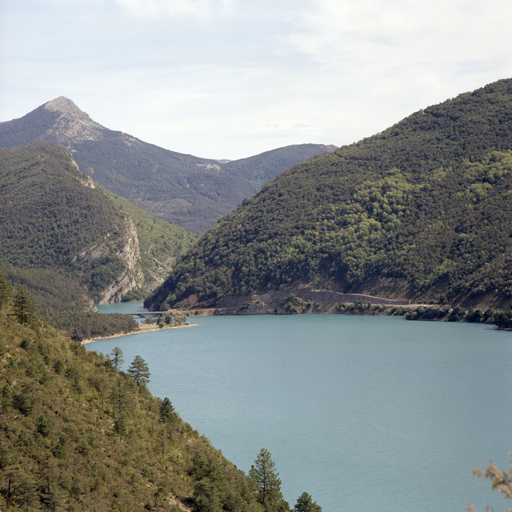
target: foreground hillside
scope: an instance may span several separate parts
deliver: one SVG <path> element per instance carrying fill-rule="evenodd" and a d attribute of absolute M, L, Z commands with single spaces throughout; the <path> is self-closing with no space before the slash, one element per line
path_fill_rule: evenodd
<path fill-rule="evenodd" d="M 173 152 L 145 142 L 125 133 L 108 129 L 93 120 L 69 99 L 60 97 L 46 103 L 21 118 L 0 123 L 0 147 L 17 147 L 39 140 L 44 140 L 68 149 L 73 155 L 81 170 L 103 186 L 141 208 L 170 223 L 180 226 L 190 232 L 202 233 L 214 224 L 218 218 L 234 209 L 245 198 L 258 192 L 263 182 L 274 177 L 294 164 L 332 149 L 332 147 L 316 144 L 307 144 L 278 149 L 250 158 L 228 163 Z"/>
<path fill-rule="evenodd" d="M 512 93 L 512 80 L 503 80 L 414 114 L 376 136 L 297 165 L 263 187 L 262 191 L 219 222 L 179 261 L 170 277 L 145 303 L 152 308 L 224 305 L 230 296 L 238 297 L 238 305 L 259 299 L 273 306 L 286 290 L 306 299 L 308 290 L 316 289 L 367 294 L 409 300 L 506 308 L 512 299 Z"/>
<path fill-rule="evenodd" d="M 90 352 L 46 324 L 22 325 L 0 310 L 0 385 L 2 390 L 0 408 L 0 511 L 143 511 L 262 511 L 255 489 L 244 474 L 228 461 L 174 412 L 170 401 L 157 399 L 127 374 L 117 372 L 109 360 Z"/>

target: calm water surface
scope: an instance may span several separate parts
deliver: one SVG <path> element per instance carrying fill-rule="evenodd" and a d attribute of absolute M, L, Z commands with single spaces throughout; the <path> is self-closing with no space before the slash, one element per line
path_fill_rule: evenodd
<path fill-rule="evenodd" d="M 490 486 L 472 475 L 472 467 L 484 468 L 492 457 L 505 470 L 509 465 L 507 454 L 512 448 L 512 333 L 497 332 L 491 326 L 427 322 L 409 322 L 400 318 L 329 315 L 288 316 L 208 317 L 195 319 L 201 326 L 122 337 L 87 345 L 87 349 L 108 354 L 116 345 L 123 349 L 126 368 L 137 353 L 149 364 L 151 375 L 150 391 L 161 398 L 168 396 L 184 420 L 204 435 L 241 469 L 247 473 L 261 447 L 269 449 L 280 473 L 284 497 L 293 507 L 299 494 L 307 490 L 326 512 L 346 511 L 355 512 L 377 511 L 404 512 L 464 511 L 470 501 L 481 512 L 490 504 L 496 512 L 510 508 Z"/>

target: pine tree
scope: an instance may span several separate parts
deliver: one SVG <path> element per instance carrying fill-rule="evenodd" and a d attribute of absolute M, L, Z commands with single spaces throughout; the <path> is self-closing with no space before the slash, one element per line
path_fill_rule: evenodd
<path fill-rule="evenodd" d="M 149 367 L 145 361 L 140 355 L 136 355 L 130 366 L 127 371 L 129 375 L 133 378 L 138 385 L 145 387 L 150 381 L 149 377 L 150 377 Z"/>
<path fill-rule="evenodd" d="M 284 503 L 283 497 L 281 491 L 281 481 L 274 462 L 269 451 L 265 449 L 261 449 L 254 463 L 249 472 L 249 477 L 253 482 L 256 487 L 260 501 L 264 506 L 267 511 L 287 510 L 287 506 L 283 507 Z"/>
<path fill-rule="evenodd" d="M 313 501 L 311 495 L 305 492 L 304 491 L 298 499 L 294 509 L 297 512 L 322 512 L 322 508 Z"/>
<path fill-rule="evenodd" d="M 120 368 L 120 367 L 124 362 L 123 353 L 121 349 L 122 348 L 116 347 L 112 350 L 111 355 L 112 359 L 111 360 L 112 365 L 118 372 Z"/>
<path fill-rule="evenodd" d="M 26 287 L 22 285 L 19 287 L 14 296 L 12 308 L 13 310 L 13 314 L 17 319 L 20 324 L 29 324 L 34 317 L 36 309 L 33 299 Z"/>
<path fill-rule="evenodd" d="M 176 416 L 175 410 L 171 402 L 167 396 L 161 401 L 160 408 L 160 418 L 163 423 L 172 423 Z"/>

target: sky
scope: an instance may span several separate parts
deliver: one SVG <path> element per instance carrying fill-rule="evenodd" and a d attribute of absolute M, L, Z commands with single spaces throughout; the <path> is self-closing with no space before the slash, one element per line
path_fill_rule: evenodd
<path fill-rule="evenodd" d="M 418 110 L 503 78 L 512 78 L 512 1 L 504 0 L 257 0 L 0 0 L 0 122 L 18 118 L 56 97 L 65 96 L 105 127 L 124 132 L 167 149 L 206 158 L 239 159 L 291 144 L 312 143 L 346 145 L 379 132 Z"/>

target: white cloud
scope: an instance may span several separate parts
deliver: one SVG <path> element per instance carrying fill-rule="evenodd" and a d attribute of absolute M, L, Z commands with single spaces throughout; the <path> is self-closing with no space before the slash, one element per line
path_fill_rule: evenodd
<path fill-rule="evenodd" d="M 508 0 L 488 0 L 484 3 L 470 0 L 431 0 L 427 2 L 415 0 L 312 0 L 308 5 L 289 17 L 288 21 L 292 27 L 289 34 L 281 39 L 283 54 L 306 56 L 312 65 L 316 65 L 318 80 L 327 79 L 338 91 L 338 101 L 333 106 L 333 114 L 357 126 L 358 124 L 383 128 L 415 110 L 512 74 L 512 61 L 509 50 L 512 39 L 509 22 L 512 17 L 512 3 Z"/>
<path fill-rule="evenodd" d="M 508 25 L 512 15 L 511 0 L 429 0 L 262 0 L 254 2 L 235 0 L 20 0 L 9 4 L 2 31 L 2 80 L 0 84 L 1 121 L 20 116 L 55 96 L 65 95 L 102 124 L 176 151 L 222 158 L 244 157 L 282 145 L 310 142 L 346 144 L 380 131 L 415 111 L 512 74 L 511 33 Z"/>
<path fill-rule="evenodd" d="M 238 0 L 114 0 L 118 5 L 127 10 L 133 15 L 137 17 L 156 20 L 164 18 L 191 18 L 203 22 L 207 21 L 213 14 L 227 14 L 231 13 Z"/>
<path fill-rule="evenodd" d="M 506 54 L 510 33 L 509 21 L 512 14 L 512 4 L 507 0 L 489 0 L 485 2 L 476 2 L 469 0 L 431 0 L 425 3 L 414 0 L 360 0 L 356 2 L 344 0 L 313 0 L 308 9 L 302 9 L 289 20 L 301 30 L 296 30 L 285 40 L 292 48 L 330 66 L 360 65 L 385 66 L 386 62 L 380 59 L 385 57 L 395 65 L 401 63 L 404 67 L 413 60 L 418 62 L 439 63 L 458 61 L 465 58 L 471 61 L 489 57 L 488 50 L 493 49 L 492 56 L 496 57 L 496 50 L 502 55 Z"/>
<path fill-rule="evenodd" d="M 507 0 L 489 0 L 485 2 L 476 2 L 469 0 L 431 0 L 427 2 L 412 0 L 361 0 L 357 2 L 342 0 L 314 0 L 307 9 L 300 10 L 290 21 L 297 27 L 282 41 L 290 50 L 307 56 L 314 61 L 330 68 L 333 73 L 356 85 L 359 90 L 372 91 L 371 84 L 379 84 L 379 89 L 396 88 L 398 81 L 410 88 L 445 87 L 449 81 L 458 88 L 465 83 L 475 83 L 487 76 L 490 69 L 503 69 L 510 64 L 509 50 L 511 39 L 509 21 L 512 17 L 512 3 Z"/>

